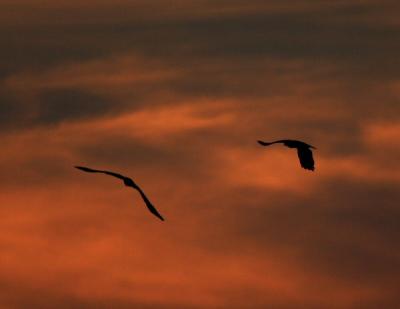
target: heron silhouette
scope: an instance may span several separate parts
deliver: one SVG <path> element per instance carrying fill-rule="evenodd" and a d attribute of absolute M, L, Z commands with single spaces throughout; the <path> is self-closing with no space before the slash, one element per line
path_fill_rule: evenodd
<path fill-rule="evenodd" d="M 316 149 L 315 147 L 301 141 L 285 139 L 286 140 L 279 140 L 271 142 L 266 142 L 258 140 L 258 143 L 263 146 L 268 146 L 274 144 L 281 143 L 286 146 L 290 148 L 296 148 L 300 164 L 303 168 L 309 170 L 314 171 L 315 167 L 314 168 L 314 163 L 313 154 L 311 149 Z"/>
<path fill-rule="evenodd" d="M 125 185 L 126 186 L 131 187 L 135 189 L 139 192 L 149 211 L 161 220 L 164 221 L 164 219 L 152 204 L 144 193 L 138 185 L 130 178 L 124 176 L 117 173 L 112 172 L 103 170 L 98 170 L 80 166 L 76 166 L 74 167 L 78 169 L 89 173 L 101 173 L 115 177 L 122 180 Z"/>

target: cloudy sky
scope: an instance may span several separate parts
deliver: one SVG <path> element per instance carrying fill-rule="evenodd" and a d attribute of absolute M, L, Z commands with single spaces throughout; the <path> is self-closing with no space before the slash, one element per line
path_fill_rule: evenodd
<path fill-rule="evenodd" d="M 2 0 L 0 6 L 0 136 L 2 145 L 0 153 L 0 308 L 47 308 L 242 309 L 368 309 L 400 307 L 400 223 L 400 57 L 399 1 L 357 0 L 336 1 L 242 0 L 58 0 Z M 117 171 L 132 177 L 145 191 L 167 221 L 160 222 L 147 211 L 138 195 L 107 176 L 85 174 L 72 168 L 75 164 Z M 315 173 L 300 169 L 295 151 L 281 147 L 261 148 L 256 139 L 299 138 L 317 147 Z"/>

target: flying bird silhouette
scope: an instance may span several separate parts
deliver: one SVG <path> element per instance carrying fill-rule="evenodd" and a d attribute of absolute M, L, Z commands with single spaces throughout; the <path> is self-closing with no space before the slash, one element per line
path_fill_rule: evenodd
<path fill-rule="evenodd" d="M 314 171 L 315 167 L 314 166 L 314 162 L 313 155 L 311 149 L 316 149 L 316 148 L 304 142 L 296 140 L 279 140 L 272 142 L 266 142 L 258 140 L 260 141 L 257 142 L 263 146 L 267 146 L 278 143 L 281 143 L 290 148 L 296 148 L 300 163 L 303 168 L 309 170 Z"/>
<path fill-rule="evenodd" d="M 87 167 L 77 166 L 74 167 L 76 168 L 83 171 L 91 173 L 101 173 L 116 177 L 117 178 L 122 180 L 125 185 L 133 188 L 137 190 L 140 194 L 142 198 L 150 212 L 156 216 L 161 220 L 164 221 L 164 218 L 163 218 L 152 204 L 144 193 L 138 185 L 131 179 L 120 174 L 108 171 L 92 169 Z"/>

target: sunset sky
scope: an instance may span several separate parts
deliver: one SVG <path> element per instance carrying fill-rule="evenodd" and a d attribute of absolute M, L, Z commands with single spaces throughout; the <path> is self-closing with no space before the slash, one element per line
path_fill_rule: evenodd
<path fill-rule="evenodd" d="M 400 309 L 400 1 L 371 0 L 311 1 L 265 0 L 0 0 L 0 308 L 195 309 Z M 162 222 L 148 212 L 138 194 L 111 177 L 81 173 L 72 166 L 81 165 L 119 172 L 137 181 L 166 220 Z M 263 149 L 256 140 L 300 139 L 315 146 L 316 172 L 301 169 L 295 151 L 278 145 Z"/>

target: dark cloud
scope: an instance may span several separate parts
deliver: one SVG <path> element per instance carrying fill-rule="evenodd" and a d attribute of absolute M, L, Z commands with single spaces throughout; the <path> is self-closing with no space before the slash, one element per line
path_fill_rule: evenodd
<path fill-rule="evenodd" d="M 268 5 L 262 5 L 258 3 L 251 12 L 228 14 L 206 14 L 202 17 L 195 14 L 208 7 L 199 6 L 195 12 L 190 4 L 185 10 L 165 10 L 166 14 L 162 15 L 146 10 L 146 6 L 117 5 L 113 8 L 99 6 L 97 12 L 77 9 L 69 14 L 58 11 L 59 20 L 44 18 L 42 23 L 7 25 L 3 30 L 8 46 L 2 50 L 2 59 L 8 59 L 8 71 L 12 70 L 10 63 L 20 69 L 26 67 L 32 68 L 70 61 L 78 61 L 131 51 L 179 63 L 186 59 L 191 66 L 203 58 L 230 58 L 236 62 L 255 58 L 262 59 L 267 56 L 282 59 L 306 59 L 319 66 L 325 61 L 339 62 L 346 74 L 368 75 L 381 78 L 396 77 L 398 64 L 395 50 L 399 47 L 396 39 L 399 31 L 398 27 L 380 22 L 370 23 L 369 19 L 389 13 L 392 8 L 389 4 L 379 6 L 375 3 L 350 3 L 346 5 L 304 5 L 300 10 L 271 10 Z M 223 2 L 218 11 L 223 12 L 235 7 L 234 3 Z M 158 16 L 150 21 L 142 18 L 140 12 L 146 16 Z M 206 3 L 210 8 L 219 6 L 212 3 Z M 185 18 L 173 18 L 177 14 Z M 29 49 L 29 53 L 21 52 Z"/>
<path fill-rule="evenodd" d="M 11 94 L 7 93 L 3 91 L 0 91 L 0 97 L 1 101 L 0 106 L 0 125 L 1 131 L 7 129 L 11 129 L 22 125 L 24 121 L 23 116 L 21 117 L 25 112 L 23 108 L 19 103 L 18 98 Z"/>
<path fill-rule="evenodd" d="M 110 113 L 114 113 L 124 109 L 123 104 L 119 104 L 114 101 L 110 101 L 105 97 L 75 88 L 69 89 L 55 89 L 45 90 L 37 95 L 34 94 L 30 97 L 11 92 L 3 91 L 3 94 L 0 93 L 0 98 L 2 102 L 0 106 L 1 110 L 3 133 L 7 131 L 17 131 L 42 126 L 49 126 L 56 125 L 65 121 L 76 121 L 94 117 L 105 117 Z"/>
<path fill-rule="evenodd" d="M 353 182 L 342 179 L 325 181 L 313 189 L 307 197 L 274 191 L 247 189 L 237 191 L 229 200 L 234 201 L 227 204 L 230 211 L 222 211 L 225 222 L 230 222 L 235 241 L 228 242 L 223 238 L 221 250 L 235 250 L 241 246 L 249 250 L 253 246 L 266 255 L 274 248 L 290 251 L 293 259 L 311 272 L 317 271 L 321 275 L 359 284 L 364 284 L 389 289 L 399 279 L 395 269 L 399 269 L 399 251 L 395 244 L 400 234 L 397 220 L 400 214 L 396 203 L 400 198 L 396 185 L 388 183 Z"/>
<path fill-rule="evenodd" d="M 49 89 L 51 90 L 44 91 L 37 99 L 39 103 L 37 121 L 39 123 L 57 123 L 61 121 L 75 120 L 79 120 L 86 117 L 98 117 L 99 115 L 104 116 L 110 109 L 114 109 L 117 104 L 116 102 L 110 103 L 106 98 L 74 89 Z"/>
<path fill-rule="evenodd" d="M 201 307 L 187 305 L 183 306 L 176 304 L 172 304 L 166 305 L 148 302 L 148 303 L 140 301 L 123 301 L 99 297 L 98 299 L 90 299 L 72 294 L 60 292 L 56 290 L 49 294 L 49 287 L 30 286 L 21 282 L 10 283 L 10 281 L 2 281 L 0 285 L 2 291 L 0 293 L 2 301 L 1 303 L 4 308 L 26 308 L 26 307 L 38 309 L 67 308 L 75 308 L 80 309 L 89 308 L 104 309 L 108 308 L 125 309 L 132 308 L 155 309 L 173 309 L 171 308 L 181 309 L 185 308 L 192 309 L 196 309 Z"/>
<path fill-rule="evenodd" d="M 398 78 L 399 64 L 396 52 L 399 47 L 396 39 L 400 30 L 395 24 L 381 22 L 371 23 L 371 19 L 389 14 L 391 6 L 387 3 L 381 7 L 374 2 L 341 4 L 328 6 L 320 2 L 310 5 L 302 3 L 295 9 L 277 6 L 272 9 L 258 2 L 251 7 L 239 1 L 234 3 L 222 2 L 218 5 L 206 2 L 206 7 L 199 5 L 204 15 L 197 15 L 192 6 L 178 5 L 184 7 L 187 14 L 179 13 L 180 19 L 170 10 L 149 20 L 145 18 L 137 18 L 140 14 L 136 12 L 122 18 L 126 12 L 126 5 L 122 2 L 113 9 L 102 3 L 96 12 L 89 13 L 86 7 L 72 15 L 66 13 L 78 4 L 63 7 L 66 11 L 58 10 L 59 20 L 43 18 L 42 23 L 34 19 L 31 24 L 9 23 L 2 29 L 6 47 L 0 51 L 4 79 L 10 76 L 19 77 L 27 72 L 37 77 L 50 68 L 76 64 L 84 64 L 94 60 L 106 60 L 116 55 L 141 55 L 146 71 L 152 71 L 156 67 L 145 63 L 156 59 L 168 69 L 179 71 L 181 75 L 160 81 L 151 81 L 122 86 L 104 87 L 101 91 L 93 89 L 95 85 L 78 84 L 69 88 L 53 86 L 34 94 L 18 89 L 22 94 L 6 88 L 1 91 L 2 102 L 0 108 L 7 127 L 8 119 L 17 127 L 23 125 L 27 127 L 42 123 L 55 123 L 59 121 L 79 119 L 85 115 L 92 117 L 101 116 L 108 112 L 135 108 L 148 105 L 170 103 L 174 98 L 213 97 L 239 97 L 251 100 L 255 98 L 266 100 L 276 97 L 290 95 L 297 98 L 303 84 L 312 85 L 312 89 L 301 95 L 302 99 L 314 102 L 312 107 L 318 105 L 335 106 L 340 110 L 358 115 L 360 119 L 394 117 L 398 112 L 398 98 L 384 87 L 385 83 L 394 81 Z M 151 15 L 145 6 L 137 4 L 127 7 Z M 385 109 L 374 109 L 374 103 L 385 101 Z M 241 14 L 239 8 L 248 8 Z M 221 14 L 212 14 L 216 8 Z M 344 123 L 342 127 L 347 128 L 351 125 Z M 166 95 L 154 97 L 154 93 Z M 63 105 L 54 109 L 54 104 Z M 121 97 L 122 92 L 129 95 Z M 57 8 L 49 6 L 51 11 Z"/>
<path fill-rule="evenodd" d="M 400 302 L 396 288 L 399 284 L 400 254 L 396 243 L 399 237 L 399 181 L 396 172 L 399 150 L 396 142 L 400 109 L 398 84 L 400 63 L 398 59 L 400 26 L 395 13 L 399 6 L 389 1 L 339 1 L 331 4 L 324 1 L 208 1 L 141 1 L 66 1 L 34 3 L 22 0 L 17 3 L 5 2 L 0 13 L 0 33 L 4 47 L 0 51 L 0 125 L 3 150 L 1 154 L 1 229 L 0 306 L 8 308 L 167 308 L 330 308 L 396 308 Z M 77 164 L 116 170 L 137 180 L 167 219 L 166 224 L 152 221 L 136 195 L 106 177 L 84 175 L 72 167 Z M 317 171 L 312 174 L 299 169 L 296 155 L 285 148 L 259 149 L 256 139 L 300 138 L 316 146 Z"/>

